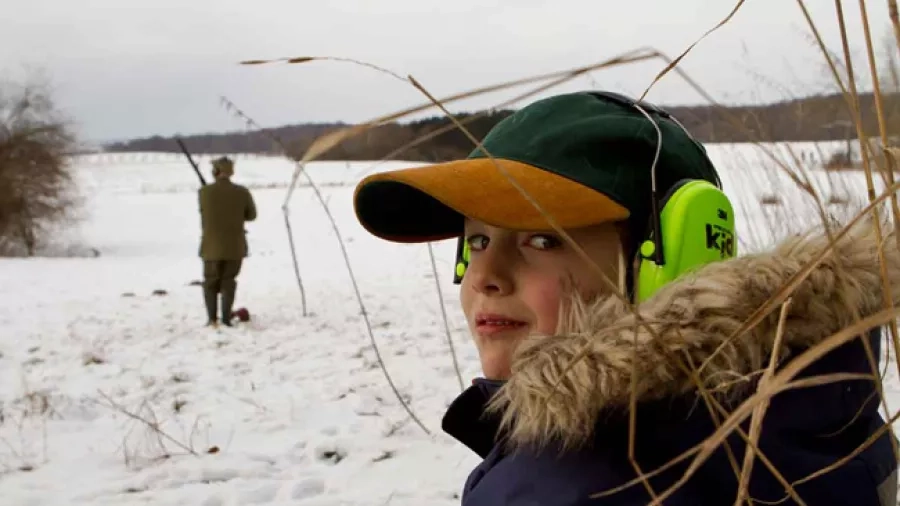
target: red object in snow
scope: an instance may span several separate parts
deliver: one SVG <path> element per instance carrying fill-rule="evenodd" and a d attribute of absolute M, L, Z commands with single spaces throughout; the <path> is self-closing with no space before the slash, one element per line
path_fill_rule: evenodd
<path fill-rule="evenodd" d="M 239 309 L 232 311 L 232 316 L 238 318 L 238 320 L 242 322 L 246 322 L 250 320 L 250 316 L 249 311 L 245 308 L 239 308 Z"/>

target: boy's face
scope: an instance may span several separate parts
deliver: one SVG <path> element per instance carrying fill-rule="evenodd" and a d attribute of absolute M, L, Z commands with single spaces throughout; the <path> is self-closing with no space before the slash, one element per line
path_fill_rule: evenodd
<path fill-rule="evenodd" d="M 584 298 L 590 298 L 609 291 L 597 269 L 588 264 L 563 238 L 553 231 L 520 232 L 497 228 L 472 220 L 466 220 L 465 235 L 471 249 L 470 262 L 461 285 L 461 304 L 478 349 L 484 376 L 490 379 L 505 379 L 509 377 L 511 357 L 518 343 L 529 334 L 551 335 L 557 332 L 561 306 L 570 290 Z M 614 223 L 565 231 L 613 282 L 617 281 L 620 262 L 620 237 Z"/>

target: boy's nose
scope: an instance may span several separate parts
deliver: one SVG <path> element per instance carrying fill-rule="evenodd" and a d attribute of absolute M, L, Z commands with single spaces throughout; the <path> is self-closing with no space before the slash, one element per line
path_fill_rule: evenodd
<path fill-rule="evenodd" d="M 486 280 L 477 287 L 475 288 L 481 293 L 487 295 L 504 295 L 509 293 L 508 284 L 498 280 L 493 279 L 489 280 Z"/>
<path fill-rule="evenodd" d="M 507 295 L 513 291 L 514 283 L 510 269 L 509 260 L 505 261 L 499 256 L 488 251 L 482 252 L 477 262 L 470 263 L 470 268 L 466 275 L 473 275 L 473 288 L 478 292 L 485 295 Z"/>

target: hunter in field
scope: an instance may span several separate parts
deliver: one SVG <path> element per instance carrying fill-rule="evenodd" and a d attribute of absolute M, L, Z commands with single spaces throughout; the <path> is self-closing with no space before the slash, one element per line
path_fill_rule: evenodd
<path fill-rule="evenodd" d="M 203 285 L 204 297 L 208 320 L 207 326 L 218 326 L 218 297 L 221 292 L 221 322 L 227 326 L 231 326 L 232 312 L 237 286 L 236 279 L 240 272 L 243 260 L 247 256 L 248 248 L 244 226 L 245 222 L 255 220 L 257 215 L 255 203 L 250 192 L 246 187 L 234 183 L 230 180 L 234 173 L 234 162 L 225 156 L 212 161 L 214 182 L 199 189 L 199 205 L 201 217 L 202 233 L 199 254 L 203 261 L 204 281 Z"/>

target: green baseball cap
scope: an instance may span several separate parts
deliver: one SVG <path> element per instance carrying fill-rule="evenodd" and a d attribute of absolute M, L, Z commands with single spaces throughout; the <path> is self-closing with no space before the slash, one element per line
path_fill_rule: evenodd
<path fill-rule="evenodd" d="M 497 167 L 496 162 L 561 228 L 576 228 L 625 219 L 643 228 L 647 225 L 651 209 L 651 169 L 658 145 L 658 132 L 642 110 L 652 117 L 663 135 L 656 172 L 658 198 L 683 179 L 702 179 L 721 187 L 718 175 L 703 146 L 692 138 L 672 116 L 654 105 L 609 92 L 577 92 L 550 97 L 530 104 L 499 122 L 481 142 L 492 160 L 478 147 L 465 159 L 419 167 L 379 173 L 364 178 L 355 189 L 354 205 L 357 218 L 366 230 L 378 237 L 394 242 L 415 243 L 461 237 L 465 218 L 475 219 L 494 226 L 516 230 L 548 230 L 553 226 Z"/>

